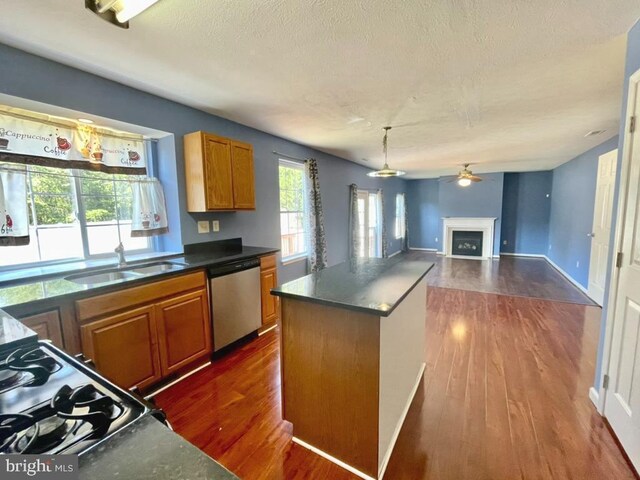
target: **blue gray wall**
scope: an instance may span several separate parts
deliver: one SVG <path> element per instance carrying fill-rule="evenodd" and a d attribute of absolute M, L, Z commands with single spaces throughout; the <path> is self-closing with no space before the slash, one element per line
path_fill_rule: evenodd
<path fill-rule="evenodd" d="M 395 211 L 395 194 L 405 190 L 405 181 L 400 179 L 379 180 L 366 177 L 368 169 L 347 161 L 251 128 L 206 113 L 40 57 L 0 44 L 0 64 L 12 66 L 1 70 L 0 92 L 11 95 L 125 122 L 174 134 L 159 142 L 157 149 L 158 158 L 157 173 L 164 186 L 171 221 L 170 234 L 159 240 L 164 249 L 179 250 L 183 245 L 240 236 L 247 245 L 279 246 L 278 158 L 272 154 L 274 150 L 302 158 L 313 157 L 318 159 L 322 199 L 324 204 L 329 263 L 334 264 L 347 259 L 348 185 L 355 182 L 362 188 L 383 188 L 386 197 L 385 216 L 390 233 Z M 186 208 L 182 135 L 197 130 L 205 130 L 253 144 L 254 150 L 257 210 L 253 212 L 202 214 L 188 214 Z M 304 261 L 283 267 L 280 271 L 281 280 L 285 281 L 305 273 Z M 205 220 L 220 220 L 221 232 L 198 235 L 196 221 Z M 389 235 L 389 253 L 399 250 L 401 243 Z"/>
<path fill-rule="evenodd" d="M 553 173 L 553 182 L 551 198 L 551 211 L 549 229 L 549 240 L 547 256 L 563 270 L 584 287 L 588 288 L 588 281 L 591 239 L 587 236 L 592 230 L 599 156 L 618 147 L 618 137 L 616 136 L 555 169 Z"/>
<path fill-rule="evenodd" d="M 496 217 L 494 255 L 499 254 L 499 246 L 501 231 L 502 201 L 504 174 L 500 173 L 482 174 L 484 180 L 467 187 L 460 187 L 455 181 L 449 182 L 455 177 L 442 177 L 438 179 L 414 180 L 408 181 L 407 194 L 407 201 L 409 210 L 410 245 L 415 248 L 436 248 L 442 252 L 442 217 Z"/>
<path fill-rule="evenodd" d="M 614 206 L 617 207 L 620 190 L 620 176 L 622 168 L 623 149 L 627 116 L 627 107 L 629 88 L 629 82 L 631 75 L 640 69 L 640 21 L 639 20 L 628 33 L 626 59 L 624 76 L 623 93 L 618 148 L 618 163 L 616 183 L 616 187 L 614 195 Z M 603 308 L 600 338 L 596 367 L 594 385 L 597 390 L 600 388 L 600 383 L 602 364 L 607 315 L 609 310 L 609 288 L 612 272 L 612 264 L 610 261 L 607 271 L 607 278 Z M 609 253 L 610 260 L 614 253 L 616 218 L 617 211 L 614 211 L 612 230 L 610 241 L 611 249 Z"/>
<path fill-rule="evenodd" d="M 502 222 L 501 253 L 512 253 L 542 255 L 546 254 L 549 234 L 549 223 L 551 200 L 550 196 L 551 192 L 553 174 L 550 170 L 539 172 L 505 173 L 504 182 L 504 191 L 502 209 Z"/>
<path fill-rule="evenodd" d="M 440 228 L 439 197 L 439 179 L 426 179 L 424 180 L 411 180 L 407 182 L 407 208 L 409 228 L 409 243 L 411 248 L 422 248 L 427 249 L 440 250 L 439 243 L 442 232 Z"/>

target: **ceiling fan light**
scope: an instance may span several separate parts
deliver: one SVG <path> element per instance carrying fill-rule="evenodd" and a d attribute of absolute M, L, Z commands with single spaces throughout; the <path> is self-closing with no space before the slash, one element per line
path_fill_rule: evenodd
<path fill-rule="evenodd" d="M 459 178 L 457 182 L 459 186 L 464 187 L 471 185 L 472 181 L 468 178 Z"/>

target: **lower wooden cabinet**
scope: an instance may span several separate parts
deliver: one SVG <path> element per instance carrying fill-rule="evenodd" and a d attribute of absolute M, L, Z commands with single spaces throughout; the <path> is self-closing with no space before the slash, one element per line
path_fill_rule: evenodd
<path fill-rule="evenodd" d="M 126 388 L 131 388 L 135 386 L 142 388 L 153 384 L 161 379 L 160 361 L 157 346 L 156 309 L 154 305 L 149 305 L 104 318 L 81 326 L 81 335 L 84 353 L 93 360 L 97 369 L 108 378 L 120 386 Z"/>
<path fill-rule="evenodd" d="M 115 383 L 125 388 L 137 387 L 143 389 L 152 385 L 189 364 L 207 356 L 211 353 L 211 328 L 205 272 L 201 271 L 159 281 L 76 301 L 75 305 L 81 332 L 83 354 L 94 361 L 98 370 Z"/>
<path fill-rule="evenodd" d="M 276 258 L 275 254 L 261 258 L 261 294 L 262 316 L 262 323 L 263 327 L 272 325 L 279 319 L 279 298 L 275 296 L 271 295 L 270 291 L 277 286 L 277 279 Z"/>
<path fill-rule="evenodd" d="M 209 320 L 209 312 L 207 291 L 203 289 L 198 291 L 175 297 L 160 303 L 156 305 L 156 314 L 161 368 L 163 376 L 172 373 L 211 351 L 211 324 Z"/>
<path fill-rule="evenodd" d="M 57 309 L 40 313 L 18 319 L 25 325 L 35 331 L 38 335 L 39 339 L 49 339 L 56 346 L 60 348 L 64 348 L 63 341 L 62 328 L 59 310 Z"/>

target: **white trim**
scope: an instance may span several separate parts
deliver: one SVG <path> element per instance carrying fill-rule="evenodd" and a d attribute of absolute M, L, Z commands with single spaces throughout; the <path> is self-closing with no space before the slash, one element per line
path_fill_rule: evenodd
<path fill-rule="evenodd" d="M 302 253 L 287 257 L 283 259 L 281 259 L 281 265 L 285 266 L 288 265 L 299 262 L 308 258 L 308 254 L 305 252 L 303 253 Z"/>
<path fill-rule="evenodd" d="M 336 464 L 350 472 L 366 480 L 375 480 L 374 478 L 364 473 L 345 463 L 325 452 L 293 436 L 292 441 L 309 450 L 321 456 L 335 464 Z"/>
<path fill-rule="evenodd" d="M 399 254 L 403 251 L 401 250 L 399 250 L 397 251 L 392 254 L 387 257 L 390 258 Z"/>
<path fill-rule="evenodd" d="M 409 247 L 409 250 L 424 251 L 433 252 L 437 252 L 437 249 L 435 248 L 425 248 L 413 247 Z"/>
<path fill-rule="evenodd" d="M 590 387 L 588 395 L 589 395 L 589 398 L 592 402 L 597 410 L 599 411 L 599 403 L 600 405 L 599 395 L 598 391 L 592 386 L 593 387 Z"/>
<path fill-rule="evenodd" d="M 442 217 L 443 225 L 443 240 L 442 247 L 444 252 L 447 257 L 469 259 L 473 258 L 478 259 L 491 259 L 494 253 L 495 229 L 495 223 L 498 217 Z M 482 249 L 482 257 L 452 255 L 452 237 L 454 231 L 481 231 L 483 236 Z"/>
<path fill-rule="evenodd" d="M 501 251 L 500 256 L 505 256 L 524 257 L 543 258 L 543 259 L 547 257 L 543 254 L 536 254 L 516 253 L 512 253 L 502 252 Z"/>
<path fill-rule="evenodd" d="M 422 363 L 416 381 L 408 398 L 406 404 L 397 424 L 392 436 L 391 441 L 379 467 L 378 479 L 382 479 L 387 467 L 396 442 L 409 410 L 425 371 L 426 363 Z"/>
<path fill-rule="evenodd" d="M 201 370 L 211 365 L 211 361 L 208 362 L 196 368 L 185 374 L 173 381 L 153 391 L 144 397 L 147 400 L 176 384 L 196 373 Z"/>
<path fill-rule="evenodd" d="M 624 231 L 624 221 L 626 214 L 626 199 L 627 195 L 631 160 L 631 149 L 633 136 L 628 133 L 630 129 L 630 116 L 635 110 L 637 89 L 640 88 L 640 69 L 629 77 L 629 87 L 623 138 L 622 161 L 618 192 L 618 200 L 614 244 L 611 252 L 614 256 L 621 250 Z M 603 415 L 606 402 L 606 390 L 602 387 L 604 378 L 609 372 L 611 360 L 616 303 L 620 273 L 620 271 L 612 261 L 612 272 L 609 285 L 608 308 L 603 318 L 605 325 L 605 336 L 603 347 L 599 387 L 599 397 L 598 412 Z"/>
<path fill-rule="evenodd" d="M 549 258 L 546 256 L 544 256 L 547 262 L 553 267 L 582 292 L 590 299 L 593 301 L 589 295 L 587 289 L 583 286 L 570 275 Z M 594 303 L 598 303 L 594 301 Z"/>

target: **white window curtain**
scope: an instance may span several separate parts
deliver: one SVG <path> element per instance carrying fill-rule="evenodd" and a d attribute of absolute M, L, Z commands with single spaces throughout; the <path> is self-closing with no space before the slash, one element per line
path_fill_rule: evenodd
<path fill-rule="evenodd" d="M 17 246 L 28 245 L 30 240 L 29 235 L 29 222 L 27 198 L 26 175 L 19 167 L 14 171 L 0 171 L 0 246 Z"/>
<path fill-rule="evenodd" d="M 381 254 L 382 258 L 388 258 L 388 245 L 386 225 L 384 211 L 384 195 L 382 189 L 377 189 L 378 203 L 378 207 L 379 223 L 381 230 Z"/>
<path fill-rule="evenodd" d="M 164 234 L 168 232 L 168 224 L 166 207 L 164 194 L 162 186 L 156 178 L 145 178 L 136 180 L 132 184 L 133 197 L 132 208 L 132 224 L 131 237 L 138 237 Z"/>

